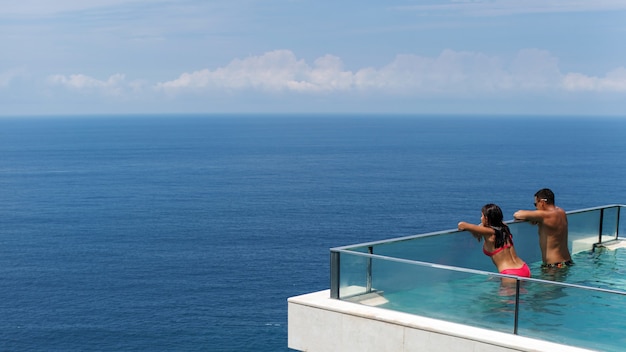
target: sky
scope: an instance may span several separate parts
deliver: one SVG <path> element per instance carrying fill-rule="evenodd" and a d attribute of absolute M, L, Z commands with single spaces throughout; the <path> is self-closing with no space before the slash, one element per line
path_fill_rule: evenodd
<path fill-rule="evenodd" d="M 626 0 L 382 0 L 89 0 L 22 0 L 3 3 L 0 9 L 0 116 L 47 115 L 213 113 L 382 113 L 405 114 L 504 114 L 626 116 Z"/>

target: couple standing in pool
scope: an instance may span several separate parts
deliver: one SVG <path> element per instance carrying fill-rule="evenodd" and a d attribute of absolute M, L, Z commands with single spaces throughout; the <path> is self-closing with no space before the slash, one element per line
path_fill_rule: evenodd
<path fill-rule="evenodd" d="M 539 243 L 542 254 L 542 268 L 561 268 L 573 265 L 568 247 L 568 225 L 565 211 L 554 204 L 554 193 L 549 189 L 545 188 L 538 191 L 534 196 L 535 210 L 520 210 L 514 213 L 514 219 L 529 221 L 532 225 L 538 225 Z M 465 222 L 459 222 L 458 229 L 469 231 L 478 241 L 485 240 L 483 247 L 484 254 L 490 257 L 500 273 L 530 278 L 531 274 L 527 264 L 517 256 L 513 244 L 512 235 L 508 227 L 503 221 L 503 212 L 496 204 L 488 204 L 482 207 L 481 225 L 476 225 Z"/>

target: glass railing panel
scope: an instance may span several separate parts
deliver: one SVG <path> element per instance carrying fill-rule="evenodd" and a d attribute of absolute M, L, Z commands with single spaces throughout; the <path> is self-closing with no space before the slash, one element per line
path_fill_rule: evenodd
<path fill-rule="evenodd" d="M 542 256 L 538 241 L 538 227 L 528 222 L 514 222 L 508 224 L 510 230 L 513 236 L 513 240 L 516 252 L 520 258 L 529 264 L 533 262 L 537 262 L 542 260 Z"/>
<path fill-rule="evenodd" d="M 348 250 L 361 253 L 369 253 L 370 247 L 374 248 L 372 247 L 374 246 L 357 246 L 355 247 L 350 247 Z"/>
<path fill-rule="evenodd" d="M 598 242 L 599 238 L 598 232 L 600 225 L 600 209 L 577 213 L 573 213 L 568 214 L 568 235 L 570 251 L 574 253 L 584 251 L 592 250 L 594 244 Z"/>
<path fill-rule="evenodd" d="M 368 257 L 342 252 L 340 255 L 339 298 L 342 299 L 350 297 L 355 295 L 359 295 L 367 293 L 368 283 Z"/>
<path fill-rule="evenodd" d="M 626 296 L 611 292 L 593 291 L 589 289 L 560 285 L 555 283 L 536 281 L 526 282 L 523 292 L 520 296 L 518 335 L 579 347 L 605 351 L 622 351 L 626 341 L 624 334 L 626 330 L 626 310 L 622 309 L 626 304 Z"/>
<path fill-rule="evenodd" d="M 478 270 L 489 270 L 491 263 L 482 259 L 481 246 L 467 231 L 451 231 L 438 233 L 433 235 L 419 236 L 409 239 L 394 239 L 365 246 L 354 246 L 347 249 L 362 253 L 368 253 L 368 247 L 372 247 L 372 253 L 391 257 L 468 268 Z M 592 250 L 594 244 L 599 241 L 600 218 L 601 209 L 568 213 L 569 229 L 569 248 L 573 253 Z M 527 222 L 509 222 L 508 224 L 513 234 L 516 250 L 519 256 L 527 262 L 541 261 L 541 253 L 537 241 L 537 226 Z M 624 215 L 618 217 L 619 206 L 605 208 L 602 225 L 602 241 L 614 240 L 619 231 L 619 227 L 625 227 Z M 625 230 L 621 230 L 623 235 Z"/>
<path fill-rule="evenodd" d="M 455 266 L 479 270 L 489 270 L 493 266 L 490 261 L 486 259 L 481 250 L 482 243 L 477 242 L 468 232 L 463 232 L 456 231 L 434 236 L 421 237 L 416 239 L 399 242 L 394 242 L 382 245 L 375 246 L 373 252 L 375 254 L 390 257 L 444 265 Z"/>
<path fill-rule="evenodd" d="M 501 284 L 501 278 L 482 273 L 452 270 L 434 266 L 422 265 L 401 261 L 388 260 L 375 257 L 372 261 L 373 280 L 371 293 L 351 297 L 347 300 L 367 305 L 478 327 L 510 333 L 514 332 L 515 302 L 515 286 Z M 343 257 L 351 254 L 342 253 Z"/>
<path fill-rule="evenodd" d="M 368 247 L 372 247 L 373 254 L 396 258 L 453 266 L 478 270 L 493 271 L 493 265 L 489 259 L 482 254 L 482 242 L 477 241 L 468 231 L 451 231 L 429 236 L 422 236 L 406 240 L 394 240 L 369 246 L 359 246 L 349 247 L 348 250 L 363 253 L 368 253 Z M 528 262 L 541 260 L 541 253 L 537 241 L 537 227 L 523 222 L 519 223 L 509 224 L 512 231 L 517 252 Z"/>
<path fill-rule="evenodd" d="M 618 218 L 617 218 L 619 207 L 611 207 L 604 209 L 603 213 L 602 230 L 602 238 L 601 242 L 611 241 L 616 239 L 618 228 Z"/>
<path fill-rule="evenodd" d="M 450 231 L 431 235 L 417 236 L 413 238 L 405 239 L 393 239 L 376 243 L 349 247 L 348 250 L 364 253 L 368 253 L 368 248 L 372 247 L 375 254 L 405 259 L 414 260 L 419 257 L 421 261 L 437 262 L 438 257 L 432 255 L 435 249 L 440 248 L 444 246 L 448 247 L 453 244 L 457 236 L 458 231 Z"/>

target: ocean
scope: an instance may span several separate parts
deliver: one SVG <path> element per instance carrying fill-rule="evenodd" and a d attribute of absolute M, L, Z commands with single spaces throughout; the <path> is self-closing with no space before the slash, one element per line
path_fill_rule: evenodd
<path fill-rule="evenodd" d="M 329 248 L 344 245 L 456 228 L 458 221 L 479 221 L 482 204 L 493 202 L 501 206 L 508 221 L 516 210 L 532 208 L 533 193 L 547 186 L 555 192 L 557 205 L 569 210 L 626 202 L 626 118 L 519 116 L 298 115 L 173 115 L 4 117 L 0 121 L 0 351 L 287 351 L 287 297 L 329 289 Z"/>

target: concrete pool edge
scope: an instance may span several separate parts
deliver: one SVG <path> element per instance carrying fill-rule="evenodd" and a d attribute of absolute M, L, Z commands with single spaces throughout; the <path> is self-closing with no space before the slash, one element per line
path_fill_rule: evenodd
<path fill-rule="evenodd" d="M 330 298 L 330 289 L 288 298 L 288 347 L 295 350 L 312 352 L 321 351 L 365 352 L 372 351 L 399 351 L 403 352 L 424 351 L 487 351 L 491 352 L 510 351 L 525 351 L 548 352 L 556 351 L 587 352 L 591 350 L 554 343 L 435 319 Z"/>

